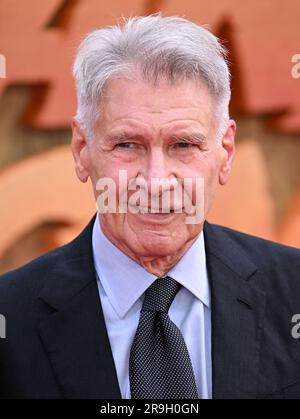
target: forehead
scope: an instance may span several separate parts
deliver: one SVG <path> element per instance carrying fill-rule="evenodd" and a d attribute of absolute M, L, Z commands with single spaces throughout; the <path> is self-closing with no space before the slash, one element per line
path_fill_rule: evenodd
<path fill-rule="evenodd" d="M 160 80 L 156 85 L 143 80 L 139 77 L 113 79 L 107 84 L 101 104 L 101 116 L 99 123 L 105 130 L 109 130 L 120 125 L 139 125 L 145 128 L 161 128 L 169 126 L 178 126 L 184 128 L 184 125 L 195 125 L 208 126 L 211 122 L 213 112 L 213 100 L 207 87 L 203 82 L 190 80 L 184 81 L 179 81 L 173 84 L 164 80 Z"/>

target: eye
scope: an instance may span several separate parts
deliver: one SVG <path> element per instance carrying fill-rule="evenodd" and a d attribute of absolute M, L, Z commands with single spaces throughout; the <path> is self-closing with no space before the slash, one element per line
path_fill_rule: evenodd
<path fill-rule="evenodd" d="M 191 148 L 196 146 L 197 145 L 187 142 L 181 142 L 174 144 L 175 149 L 176 148 L 185 149 Z"/>
<path fill-rule="evenodd" d="M 127 143 L 125 142 L 123 143 L 116 144 L 115 148 L 116 147 L 117 148 L 132 149 L 136 147 L 136 144 L 134 143 L 127 142 Z"/>

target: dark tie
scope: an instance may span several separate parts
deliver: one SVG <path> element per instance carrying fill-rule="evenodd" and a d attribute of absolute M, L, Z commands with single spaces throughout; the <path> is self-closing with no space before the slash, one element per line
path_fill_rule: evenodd
<path fill-rule="evenodd" d="M 129 370 L 131 394 L 131 399 L 197 399 L 198 397 L 192 365 L 186 345 L 180 330 L 169 318 L 168 311 L 181 285 L 170 277 L 164 277 L 156 280 L 146 291 L 143 305 L 141 310 L 139 323 L 131 349 L 129 364 Z"/>

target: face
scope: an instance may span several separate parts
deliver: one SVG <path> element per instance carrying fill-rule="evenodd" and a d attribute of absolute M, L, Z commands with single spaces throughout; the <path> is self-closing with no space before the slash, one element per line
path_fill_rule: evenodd
<path fill-rule="evenodd" d="M 128 183 L 136 178 L 145 180 L 148 186 L 149 202 L 151 197 L 151 179 L 155 178 L 182 181 L 186 178 L 193 179 L 192 199 L 194 204 L 196 177 L 204 179 L 204 219 L 210 209 L 218 183 L 225 184 L 229 177 L 234 151 L 235 122 L 231 120 L 222 139 L 217 142 L 213 100 L 206 86 L 200 82 L 186 81 L 171 85 L 162 79 L 156 87 L 137 76 L 136 78 L 123 78 L 110 81 L 105 91 L 105 95 L 101 103 L 101 117 L 97 124 L 94 139 L 89 142 L 74 119 L 73 124 L 72 151 L 75 159 L 77 176 L 85 183 L 90 177 L 96 199 L 99 194 L 96 185 L 98 180 L 104 177 L 113 179 L 117 187 L 117 198 L 127 192 L 129 199 L 134 192 L 128 190 L 128 184 L 121 185 L 119 181 L 119 170 L 126 170 Z M 180 253 L 187 249 L 202 230 L 203 222 L 196 224 L 186 224 L 186 212 L 172 213 L 172 198 L 170 212 L 166 214 L 133 213 L 129 210 L 125 213 L 107 213 L 101 215 L 101 225 L 106 236 L 122 250 L 136 258 L 158 258 Z"/>

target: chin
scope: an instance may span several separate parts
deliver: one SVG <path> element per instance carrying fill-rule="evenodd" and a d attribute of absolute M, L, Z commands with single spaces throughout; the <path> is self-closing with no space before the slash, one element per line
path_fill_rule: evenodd
<path fill-rule="evenodd" d="M 141 253 L 140 256 L 149 257 L 166 257 L 170 255 L 173 255 L 179 251 L 184 245 L 184 243 L 181 239 L 180 241 L 175 239 L 171 236 L 166 236 L 155 233 L 149 234 L 144 234 L 139 240 L 140 248 L 137 253 Z"/>

